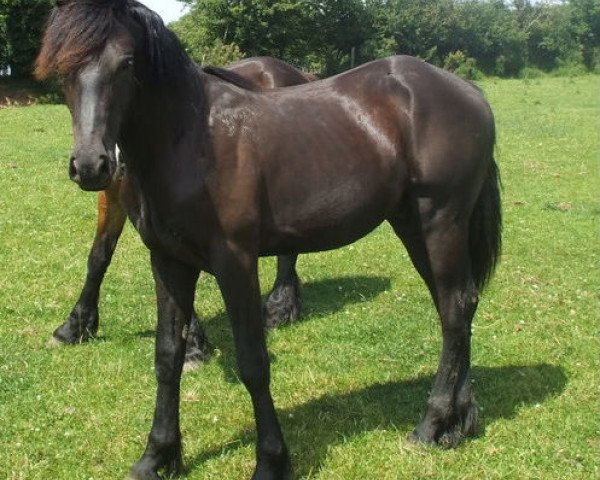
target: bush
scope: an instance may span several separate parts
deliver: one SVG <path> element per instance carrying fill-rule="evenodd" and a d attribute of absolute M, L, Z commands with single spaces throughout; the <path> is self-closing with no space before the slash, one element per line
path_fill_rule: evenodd
<path fill-rule="evenodd" d="M 522 79 L 535 79 L 540 78 L 546 75 L 543 71 L 538 68 L 534 67 L 524 67 L 519 73 L 518 77 Z"/>
<path fill-rule="evenodd" d="M 244 56 L 239 47 L 233 43 L 224 43 L 217 39 L 211 46 L 204 46 L 200 49 L 188 48 L 188 53 L 199 65 L 209 65 L 222 66 L 242 59 Z"/>
<path fill-rule="evenodd" d="M 559 66 L 550 72 L 551 76 L 558 77 L 575 77 L 586 74 L 588 71 L 586 67 L 582 62 L 569 61 L 559 62 Z"/>
<path fill-rule="evenodd" d="M 464 52 L 458 50 L 448 54 L 445 58 L 443 68 L 452 72 L 459 76 L 469 80 L 476 80 L 482 78 L 482 73 L 477 67 L 477 63 L 475 59 L 471 57 L 467 57 Z"/>

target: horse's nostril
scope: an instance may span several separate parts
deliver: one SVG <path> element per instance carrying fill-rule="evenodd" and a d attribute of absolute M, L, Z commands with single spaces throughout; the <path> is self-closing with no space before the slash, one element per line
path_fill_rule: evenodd
<path fill-rule="evenodd" d="M 75 157 L 71 157 L 69 164 L 69 176 L 72 180 L 73 179 L 77 176 L 78 173 L 77 168 L 75 164 Z"/>
<path fill-rule="evenodd" d="M 101 155 L 100 158 L 100 163 L 98 171 L 100 175 L 109 175 L 110 173 L 110 160 L 108 156 L 106 155 Z"/>

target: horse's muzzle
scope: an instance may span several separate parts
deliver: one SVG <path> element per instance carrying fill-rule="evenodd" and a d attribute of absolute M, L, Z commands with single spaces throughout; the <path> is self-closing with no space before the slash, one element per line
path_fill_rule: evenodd
<path fill-rule="evenodd" d="M 69 164 L 69 175 L 70 179 L 79 185 L 82 190 L 89 191 L 99 191 L 104 190 L 110 185 L 117 163 L 106 154 L 99 155 L 95 158 L 92 158 L 74 154 L 71 158 Z"/>

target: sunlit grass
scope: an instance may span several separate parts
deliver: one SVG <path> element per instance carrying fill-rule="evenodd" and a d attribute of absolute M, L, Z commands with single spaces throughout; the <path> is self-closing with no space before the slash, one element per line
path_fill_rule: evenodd
<path fill-rule="evenodd" d="M 473 356 L 475 390 L 485 418 L 485 433 L 452 451 L 411 447 L 405 439 L 421 415 L 437 363 L 440 344 L 438 323 L 429 296 L 389 226 L 384 226 L 362 241 L 337 251 L 301 257 L 298 268 L 304 283 L 305 311 L 302 322 L 270 333 L 269 348 L 273 358 L 272 388 L 298 478 L 331 480 L 410 479 L 598 479 L 598 183 L 599 78 L 591 77 L 486 81 L 482 83 L 496 114 L 498 129 L 498 158 L 504 182 L 504 257 L 494 280 L 481 301 L 474 329 Z M 67 178 L 67 158 L 71 143 L 68 111 L 61 106 L 40 106 L 0 111 L 0 479 L 121 479 L 143 451 L 154 404 L 153 337 L 155 306 L 147 253 L 131 227 L 127 226 L 102 290 L 100 339 L 84 346 L 49 351 L 44 345 L 55 327 L 64 320 L 79 292 L 95 224 L 95 195 L 82 193 Z M 197 305 L 218 355 L 207 365 L 187 375 L 183 381 L 182 422 L 189 479 L 237 479 L 250 477 L 254 460 L 253 421 L 249 399 L 236 374 L 231 336 L 215 280 L 204 276 L 198 288 Z M 263 260 L 260 280 L 266 293 L 274 277 L 274 260 Z"/>

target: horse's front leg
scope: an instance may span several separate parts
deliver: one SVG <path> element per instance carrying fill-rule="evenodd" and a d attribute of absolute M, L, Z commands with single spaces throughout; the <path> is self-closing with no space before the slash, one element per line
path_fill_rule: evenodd
<path fill-rule="evenodd" d="M 302 305 L 301 290 L 300 281 L 296 271 L 296 264 L 298 255 L 279 255 L 277 261 L 277 276 L 273 287 L 268 297 L 264 307 L 264 319 L 266 327 L 271 328 L 296 321 L 299 317 Z"/>
<path fill-rule="evenodd" d="M 161 253 L 152 251 L 151 258 L 156 287 L 158 314 L 158 321 L 156 335 L 155 370 L 157 381 L 157 394 L 154 418 L 145 453 L 139 461 L 131 468 L 130 478 L 137 480 L 156 480 L 160 478 L 157 471 L 164 468 L 168 475 L 180 473 L 182 469 L 182 453 L 179 417 L 180 382 L 185 353 L 186 341 L 184 334 L 191 318 L 193 307 L 194 291 L 199 272 L 195 269 L 168 257 Z"/>
<path fill-rule="evenodd" d="M 275 410 L 270 390 L 270 367 L 261 312 L 260 294 L 257 270 L 257 256 L 245 252 L 224 248 L 218 255 L 216 274 L 232 326 L 236 348 L 237 360 L 241 378 L 251 397 L 256 422 L 257 436 L 256 456 L 257 462 L 252 480 L 286 480 L 292 478 L 291 464 Z"/>
<path fill-rule="evenodd" d="M 96 235 L 88 257 L 86 279 L 78 300 L 66 321 L 54 331 L 51 344 L 75 344 L 84 342 L 96 335 L 99 324 L 99 318 L 98 303 L 101 284 L 112 257 L 121 234 L 127 217 L 119 199 L 120 180 L 115 180 L 107 190 L 100 193 L 98 197 L 98 214 Z"/>

